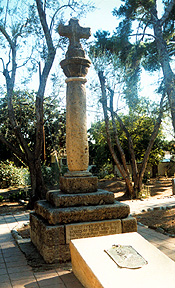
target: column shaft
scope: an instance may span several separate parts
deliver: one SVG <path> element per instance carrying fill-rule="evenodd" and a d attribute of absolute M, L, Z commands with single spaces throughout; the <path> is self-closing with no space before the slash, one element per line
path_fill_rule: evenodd
<path fill-rule="evenodd" d="M 85 84 L 87 80 L 83 77 L 71 77 L 66 79 L 67 87 L 66 100 L 67 104 L 66 119 L 66 146 L 68 166 L 69 171 L 86 171 L 88 167 L 89 161 L 88 141 L 87 136 L 87 131 L 86 108 L 86 93 Z"/>

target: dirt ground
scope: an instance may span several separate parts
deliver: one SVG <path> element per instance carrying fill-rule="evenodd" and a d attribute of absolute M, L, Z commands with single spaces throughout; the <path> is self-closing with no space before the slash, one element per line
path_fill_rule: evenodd
<path fill-rule="evenodd" d="M 141 214 L 136 216 L 137 220 L 141 223 L 153 229 L 158 229 L 161 233 L 166 232 L 172 235 L 175 234 L 175 209 L 168 210 L 158 210 L 147 212 Z M 172 178 L 165 178 L 163 177 L 159 179 L 151 179 L 148 185 L 145 186 L 145 191 L 147 191 L 151 198 L 156 198 L 158 199 L 172 196 Z M 102 189 L 114 192 L 115 198 L 119 201 L 124 201 L 129 199 L 125 197 L 125 185 L 124 181 L 116 179 L 110 180 L 99 180 L 99 188 Z M 17 202 L 9 202 L 6 196 L 6 200 L 0 203 L 0 214 L 9 214 L 18 212 L 26 210 L 26 206 L 22 205 Z M 29 237 L 29 227 L 25 227 L 20 231 L 23 237 Z M 0 195 L 4 195 L 4 193 L 8 194 L 10 190 L 8 191 L 4 190 L 0 190 Z M 144 197 L 143 200 L 144 202 Z"/>
<path fill-rule="evenodd" d="M 162 233 L 167 233 L 173 237 L 174 236 L 175 238 L 175 209 L 171 209 L 169 210 L 156 210 L 142 213 L 138 215 L 136 215 L 137 221 L 145 225 Z M 148 198 L 149 197 L 156 199 L 159 199 L 168 197 L 172 196 L 172 178 L 168 178 L 162 177 L 158 179 L 151 179 L 148 185 L 145 185 L 145 191 L 149 194 Z M 101 180 L 99 183 L 99 187 L 102 189 L 106 189 L 106 190 L 114 192 L 116 200 L 121 201 L 128 200 L 124 195 L 125 189 L 125 185 L 124 181 L 117 182 L 115 181 L 109 180 L 103 181 L 105 180 Z M 142 200 L 144 201 L 144 197 Z"/>

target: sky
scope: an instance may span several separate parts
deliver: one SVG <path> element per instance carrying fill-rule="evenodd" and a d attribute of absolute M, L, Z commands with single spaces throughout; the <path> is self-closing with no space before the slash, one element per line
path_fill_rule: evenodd
<path fill-rule="evenodd" d="M 86 18 L 81 20 L 81 23 L 89 27 L 91 27 L 92 35 L 98 30 L 107 30 L 110 32 L 111 32 L 116 29 L 114 28 L 117 27 L 118 22 L 116 17 L 112 15 L 112 12 L 115 7 L 119 8 L 121 1 L 119 0 L 95 0 L 94 3 L 97 8 L 94 12 L 88 13 L 88 14 Z"/>

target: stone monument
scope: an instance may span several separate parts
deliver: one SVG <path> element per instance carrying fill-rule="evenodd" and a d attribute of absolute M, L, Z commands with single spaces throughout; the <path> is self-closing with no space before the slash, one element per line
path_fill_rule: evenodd
<path fill-rule="evenodd" d="M 63 175 L 60 179 L 60 190 L 48 191 L 46 196 L 46 200 L 37 201 L 35 205 L 35 211 L 30 214 L 31 240 L 47 263 L 53 263 L 59 261 L 66 261 L 70 260 L 70 256 L 69 243 L 71 239 L 92 237 L 129 232 L 133 232 L 137 230 L 137 226 L 135 218 L 129 217 L 130 209 L 128 205 L 115 201 L 113 193 L 98 189 L 98 183 L 97 178 L 87 171 L 89 162 L 89 157 L 87 133 L 86 118 L 86 91 L 85 86 L 87 73 L 91 63 L 88 59 L 85 58 L 85 53 L 80 43 L 81 38 L 89 39 L 90 35 L 90 29 L 81 27 L 77 19 L 71 19 L 68 26 L 59 25 L 59 34 L 69 38 L 69 45 L 66 57 L 60 64 L 67 78 L 66 80 L 67 86 L 66 99 L 66 144 L 68 167 L 68 172 Z"/>

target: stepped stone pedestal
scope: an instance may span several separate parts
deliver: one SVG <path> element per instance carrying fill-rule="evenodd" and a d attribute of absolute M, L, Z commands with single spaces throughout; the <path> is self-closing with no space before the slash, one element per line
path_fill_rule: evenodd
<path fill-rule="evenodd" d="M 98 183 L 97 178 L 87 171 L 89 162 L 89 157 L 86 118 L 86 89 L 85 91 L 86 75 L 91 62 L 85 58 L 85 53 L 80 44 L 80 38 L 88 39 L 90 35 L 90 29 L 81 27 L 76 19 L 71 19 L 68 26 L 61 25 L 59 28 L 60 35 L 68 37 L 70 42 L 66 58 L 60 64 L 66 76 L 67 89 L 66 96 L 66 146 L 68 166 L 69 171 L 60 178 L 60 191 L 50 191 L 47 193 L 46 200 L 36 202 L 35 207 L 35 212 L 30 214 L 31 239 L 47 263 L 51 263 L 59 261 L 66 261 L 70 260 L 69 242 L 73 239 L 101 236 L 136 231 L 137 227 L 135 218 L 129 217 L 130 209 L 128 205 L 122 204 L 114 200 L 114 194 L 108 191 L 98 190 Z"/>
<path fill-rule="evenodd" d="M 130 209 L 128 205 L 115 201 L 113 193 L 99 189 L 95 192 L 66 194 L 60 191 L 48 191 L 46 200 L 37 201 L 35 207 L 35 212 L 30 214 L 31 236 L 32 241 L 39 251 L 47 263 L 62 262 L 70 260 L 70 255 L 69 244 L 70 240 L 75 239 L 92 237 L 123 233 L 137 231 L 137 224 L 135 218 L 129 217 Z"/>

